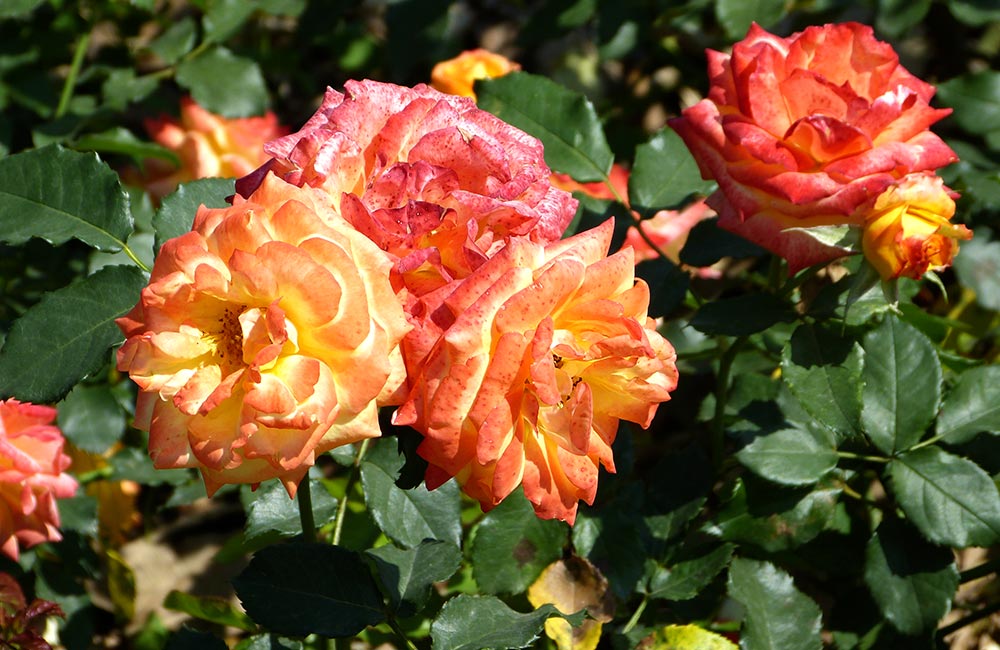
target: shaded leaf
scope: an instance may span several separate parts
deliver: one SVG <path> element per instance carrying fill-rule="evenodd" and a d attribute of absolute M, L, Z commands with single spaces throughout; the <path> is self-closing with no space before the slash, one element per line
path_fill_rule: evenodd
<path fill-rule="evenodd" d="M 724 230 L 717 225 L 718 219 L 712 218 L 699 221 L 691 230 L 680 253 L 680 261 L 685 264 L 697 267 L 705 267 L 713 265 L 725 257 L 740 258 L 761 256 L 766 253 L 764 249 L 741 237 Z"/>
<path fill-rule="evenodd" d="M 351 636 L 368 626 L 381 622 L 385 617 L 381 595 L 367 566 L 356 553 L 337 546 L 291 542 L 280 545 L 267 547 L 256 553 L 244 571 L 233 580 L 235 590 L 250 618 L 271 631 L 292 636 L 306 636 L 313 633 L 330 637 Z"/>
<path fill-rule="evenodd" d="M 149 48 L 167 64 L 175 64 L 185 55 L 189 53 L 195 46 L 197 42 L 197 24 L 190 16 L 186 16 L 176 21 L 172 22 L 166 30 L 150 43 Z"/>
<path fill-rule="evenodd" d="M 950 454 L 931 445 L 906 453 L 888 463 L 888 472 L 896 498 L 909 519 L 927 539 L 937 544 L 962 548 L 970 546 L 989 546 L 1000 540 L 1000 495 L 995 484 L 988 474 L 972 461 Z"/>
<path fill-rule="evenodd" d="M 450 542 L 457 547 L 461 545 L 459 489 L 453 479 L 431 492 L 423 485 L 404 491 L 394 484 L 404 461 L 390 441 L 374 441 L 361 466 L 361 475 L 367 507 L 381 530 L 391 539 L 402 546 L 410 548 L 417 546 L 427 538 Z"/>
<path fill-rule="evenodd" d="M 842 437 L 848 437 L 860 433 L 861 399 L 861 378 L 863 351 L 851 339 L 830 328 L 813 324 L 803 324 L 796 329 L 782 356 L 782 378 L 792 394 L 798 399 L 804 409 L 820 423 Z"/>
<path fill-rule="evenodd" d="M 695 549 L 682 556 L 673 559 L 668 566 L 658 567 L 649 580 L 648 593 L 651 598 L 675 601 L 687 600 L 695 597 L 730 563 L 735 547 L 731 544 L 719 545 Z"/>
<path fill-rule="evenodd" d="M 607 177 L 615 160 L 609 147 L 594 107 L 584 95 L 572 91 L 544 77 L 517 72 L 484 81 L 476 85 L 478 107 L 523 130 L 539 139 L 543 143 L 546 163 L 555 171 L 566 173 L 579 182 L 604 181 Z"/>
<path fill-rule="evenodd" d="M 133 229 L 128 198 L 119 181 L 118 175 L 95 155 L 66 150 L 56 144 L 0 158 L 0 241 L 15 244 L 23 243 L 32 237 L 38 237 L 56 245 L 74 237 L 99 250 L 110 252 L 121 250 Z"/>
<path fill-rule="evenodd" d="M 261 634 L 246 638 L 237 643 L 234 650 L 303 650 L 305 647 L 301 641 L 293 639 L 285 638 L 272 634 Z"/>
<path fill-rule="evenodd" d="M 956 273 L 961 283 L 974 291 L 976 302 L 990 310 L 1000 311 L 1000 241 L 991 241 L 977 236 L 972 240 L 961 244 L 961 254 L 955 257 L 953 264 Z"/>
<path fill-rule="evenodd" d="M 960 444 L 969 441 L 981 432 L 1000 434 L 1000 366 L 983 366 L 968 370 L 960 375 L 957 382 L 945 399 L 936 423 L 936 434 L 951 444 Z"/>
<path fill-rule="evenodd" d="M 578 626 L 584 619 L 583 611 L 568 616 L 561 613 L 552 605 L 545 605 L 530 613 L 524 614 L 512 610 L 502 601 L 492 596 L 474 596 L 462 594 L 449 600 L 431 625 L 431 634 L 434 650 L 480 650 L 484 648 L 503 650 L 526 647 L 535 639 L 542 628 L 545 620 L 552 616 L 559 616 Z"/>
<path fill-rule="evenodd" d="M 39 403 L 55 402 L 64 397 L 73 386 L 108 360 L 110 346 L 124 338 L 114 320 L 135 306 L 146 277 L 135 267 L 113 266 L 103 268 L 85 279 L 48 294 L 14 323 L 0 352 L 0 397 L 16 396 L 21 400 Z"/>
<path fill-rule="evenodd" d="M 745 36 L 752 22 L 756 23 L 765 28 L 771 27 L 784 17 L 786 9 L 786 0 L 717 0 L 715 7 L 716 17 L 730 38 L 739 39 Z"/>
<path fill-rule="evenodd" d="M 706 334 L 734 336 L 741 336 L 763 331 L 778 323 L 794 322 L 798 315 L 788 303 L 772 294 L 766 293 L 755 293 L 720 299 L 706 303 L 691 317 L 689 325 Z"/>
<path fill-rule="evenodd" d="M 524 496 L 523 489 L 519 487 L 495 508 L 485 515 L 475 529 L 469 553 L 476 582 L 483 592 L 492 594 L 509 593 L 522 593 L 538 576 L 543 569 L 561 556 L 568 538 L 569 528 L 563 521 L 538 519 L 532 506 Z"/>
<path fill-rule="evenodd" d="M 971 133 L 982 133 L 983 125 L 1000 124 L 1000 72 L 989 70 L 983 70 L 964 74 L 937 85 L 937 97 L 945 105 L 955 109 L 951 118 L 964 129 Z"/>
<path fill-rule="evenodd" d="M 628 183 L 629 202 L 642 216 L 649 217 L 663 209 L 675 209 L 680 207 L 695 195 L 705 195 L 711 192 L 715 186 L 714 182 L 702 180 L 698 167 L 682 139 L 670 127 L 664 127 L 646 143 L 637 147 L 635 159 Z"/>
<path fill-rule="evenodd" d="M 88 385 L 80 384 L 75 387 L 58 406 L 58 425 L 66 437 L 77 447 L 85 451 L 101 455 L 122 438 L 125 431 L 126 421 L 125 413 L 108 385 Z"/>
<path fill-rule="evenodd" d="M 805 485 L 815 483 L 836 466 L 838 458 L 832 441 L 812 431 L 806 429 L 790 428 L 756 437 L 750 444 L 740 450 L 736 455 L 740 462 L 762 477 L 783 485 Z"/>
<path fill-rule="evenodd" d="M 175 164 L 179 164 L 177 154 L 163 146 L 158 144 L 138 139 L 131 131 L 122 127 L 116 127 L 99 133 L 86 134 L 75 140 L 72 145 L 76 150 L 114 153 L 128 156 L 141 165 L 147 158 L 156 158 L 169 161 Z"/>
<path fill-rule="evenodd" d="M 668 540 L 682 533 L 690 520 L 700 512 L 711 490 L 713 482 L 713 470 L 708 458 L 698 445 L 691 445 L 681 450 L 667 455 L 658 462 L 651 475 L 649 488 L 646 492 L 642 511 L 643 519 L 651 534 L 657 539 Z"/>
<path fill-rule="evenodd" d="M 163 606 L 168 609 L 185 613 L 197 619 L 232 627 L 249 632 L 256 631 L 257 627 L 249 617 L 234 608 L 229 601 L 221 597 L 199 596 L 189 594 L 175 590 L 171 590 L 164 600 Z"/>
<path fill-rule="evenodd" d="M 866 548 L 864 577 L 867 585 L 882 612 L 894 627 L 905 634 L 915 635 L 933 630 L 939 621 L 949 610 L 959 583 L 959 576 L 952 551 L 948 548 L 929 544 L 916 532 L 895 518 L 886 518 L 879 526 Z"/>
<path fill-rule="evenodd" d="M 391 545 L 386 545 L 368 550 L 367 554 L 374 558 L 381 581 L 389 596 L 393 609 L 399 616 L 406 617 L 414 615 L 422 609 L 428 598 L 432 584 L 450 578 L 459 568 L 462 557 L 461 551 L 451 543 L 437 540 L 427 540 L 412 549 L 404 549 Z"/>
<path fill-rule="evenodd" d="M 247 514 L 244 536 L 246 542 L 252 544 L 256 541 L 272 541 L 277 538 L 291 537 L 302 533 L 302 527 L 298 499 L 291 499 L 280 481 L 268 481 L 261 485 L 246 508 Z M 321 527 L 335 518 L 339 501 L 329 493 L 319 480 L 310 480 L 307 485 L 310 492 L 314 520 L 317 528 Z"/>
<path fill-rule="evenodd" d="M 758 650 L 817 650 L 822 647 L 820 633 L 822 622 L 820 609 L 810 598 L 802 594 L 794 585 L 791 577 L 783 570 L 768 562 L 739 558 L 732 561 L 729 572 L 729 595 L 744 606 L 746 616 L 740 638 L 747 648 Z"/>
<path fill-rule="evenodd" d="M 156 234 L 154 249 L 157 254 L 163 243 L 167 240 L 184 234 L 190 231 L 198 208 L 202 205 L 212 208 L 221 208 L 228 207 L 227 198 L 235 193 L 234 179 L 208 178 L 181 184 L 177 190 L 164 198 L 160 208 L 154 216 L 152 221 Z"/>
<path fill-rule="evenodd" d="M 893 454 L 917 444 L 937 412 L 941 393 L 942 371 L 934 346 L 926 336 L 894 315 L 889 315 L 878 327 L 865 335 L 863 345 L 865 352 L 861 419 L 864 429 L 876 447 L 886 454 Z"/>

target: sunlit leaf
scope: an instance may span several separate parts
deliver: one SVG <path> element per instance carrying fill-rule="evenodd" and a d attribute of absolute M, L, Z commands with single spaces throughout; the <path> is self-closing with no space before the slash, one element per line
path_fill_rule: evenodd
<path fill-rule="evenodd" d="M 431 625 L 431 634 L 434 650 L 480 650 L 487 648 L 502 650 L 527 647 L 537 636 L 542 629 L 545 620 L 552 616 L 560 616 L 574 625 L 580 625 L 584 618 L 583 612 L 568 616 L 562 614 L 552 605 L 544 605 L 530 613 L 520 613 L 510 608 L 502 601 L 492 596 L 474 596 L 462 594 L 449 600 Z"/>
<path fill-rule="evenodd" d="M 740 635 L 745 647 L 757 650 L 819 650 L 822 646 L 820 635 L 822 622 L 820 609 L 812 600 L 797 589 L 788 573 L 768 562 L 738 558 L 731 563 L 729 575 L 729 595 L 743 605 L 747 615 Z"/>

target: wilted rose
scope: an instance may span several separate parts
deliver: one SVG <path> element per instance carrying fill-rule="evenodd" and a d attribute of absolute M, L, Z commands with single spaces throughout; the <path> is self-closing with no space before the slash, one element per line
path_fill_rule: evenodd
<path fill-rule="evenodd" d="M 293 187 L 270 175 L 248 199 L 236 197 L 231 208 L 198 210 L 192 231 L 164 243 L 138 305 L 118 322 L 127 339 L 118 354 L 118 366 L 140 386 L 135 425 L 150 431 L 150 453 L 157 468 L 199 467 L 210 495 L 224 483 L 257 483 L 272 478 L 281 479 L 290 495 L 320 452 L 378 434 L 377 408 L 403 379 L 398 343 L 409 327 L 388 281 L 391 259 L 335 214 L 314 189 Z"/>
<path fill-rule="evenodd" d="M 863 225 L 862 244 L 864 255 L 884 279 L 907 277 L 918 279 L 929 269 L 947 267 L 959 249 L 958 241 L 972 238 L 972 232 L 962 225 L 949 223 L 955 211 L 955 204 L 941 178 L 927 174 L 914 174 L 893 185 L 875 199 Z"/>
<path fill-rule="evenodd" d="M 57 541 L 62 538 L 59 531 L 60 521 L 56 499 L 72 497 L 77 491 L 77 481 L 66 472 L 71 460 L 63 451 L 65 440 L 59 429 L 52 424 L 56 417 L 56 408 L 9 400 L 0 401 L 0 550 L 14 560 L 18 559 L 20 545 L 26 548 L 48 541 Z"/>
<path fill-rule="evenodd" d="M 465 51 L 454 58 L 437 63 L 433 68 L 431 74 L 431 86 L 441 92 L 469 97 L 475 99 L 474 86 L 475 80 L 499 77 L 521 69 L 520 65 L 501 55 L 481 48 Z"/>
<path fill-rule="evenodd" d="M 610 221 L 601 227 L 546 246 L 518 236 L 428 309 L 429 319 L 441 328 L 442 334 L 426 358 L 407 358 L 410 394 L 395 415 L 395 423 L 411 425 L 425 436 L 417 452 L 430 463 L 425 479 L 430 489 L 453 477 L 486 509 L 494 507 L 520 484 L 540 517 L 574 521 L 580 498 L 591 504 L 596 494 L 599 464 L 614 472 L 611 447 L 621 418 L 648 427 L 659 403 L 666 401 L 677 380 L 674 351 L 647 316 L 649 293 L 647 285 L 634 277 L 634 261 L 629 248 L 607 257 L 613 229 Z"/>
<path fill-rule="evenodd" d="M 746 38 L 735 45 L 731 54 L 708 51 L 711 88 L 707 97 L 670 122 L 695 156 L 704 177 L 716 179 L 720 189 L 707 200 L 720 216 L 719 225 L 767 248 L 787 259 L 792 271 L 844 255 L 849 251 L 817 241 L 801 228 L 846 224 L 860 225 L 863 218 L 858 208 L 910 173 L 933 170 L 957 160 L 955 153 L 927 128 L 951 111 L 929 106 L 935 89 L 903 69 L 891 45 L 876 40 L 870 27 L 854 23 L 810 27 L 787 38 L 779 38 L 753 24 Z"/>
<path fill-rule="evenodd" d="M 575 213 L 576 201 L 566 192 L 551 186 L 540 141 L 477 108 L 471 99 L 442 93 L 423 85 L 409 88 L 371 81 L 348 81 L 345 94 L 328 89 L 321 107 L 300 131 L 270 143 L 264 148 L 274 158 L 257 172 L 237 182 L 237 191 L 246 197 L 269 169 L 291 184 L 312 186 L 325 191 L 334 210 L 397 259 L 395 282 L 417 296 L 468 275 L 501 247 L 506 236 L 525 235 L 542 242 L 558 240 Z"/>
<path fill-rule="evenodd" d="M 144 120 L 146 129 L 153 140 L 176 154 L 180 162 L 179 168 L 164 160 L 151 159 L 147 161 L 145 178 L 137 180 L 153 195 L 160 198 L 172 192 L 178 184 L 202 178 L 218 177 L 239 178 L 253 171 L 268 159 L 262 147 L 268 141 L 286 134 L 288 130 L 279 124 L 276 116 L 271 111 L 259 117 L 229 119 L 212 113 L 199 106 L 192 98 L 182 98 L 179 119 L 166 116 Z"/>

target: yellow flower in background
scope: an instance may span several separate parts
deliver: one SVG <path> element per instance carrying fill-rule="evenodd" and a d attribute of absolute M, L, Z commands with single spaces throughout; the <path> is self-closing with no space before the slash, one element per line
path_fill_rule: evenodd
<path fill-rule="evenodd" d="M 520 70 L 520 65 L 500 55 L 481 48 L 465 51 L 456 57 L 436 64 L 431 72 L 431 86 L 442 92 L 476 98 L 473 87 L 476 80 L 500 77 L 514 71 Z"/>

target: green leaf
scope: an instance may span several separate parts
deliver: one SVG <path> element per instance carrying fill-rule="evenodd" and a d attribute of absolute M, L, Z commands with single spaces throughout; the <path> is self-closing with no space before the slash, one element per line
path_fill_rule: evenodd
<path fill-rule="evenodd" d="M 552 616 L 560 616 L 575 626 L 581 624 L 584 618 L 582 611 L 572 615 L 565 615 L 548 603 L 528 614 L 515 612 L 500 600 L 492 596 L 474 596 L 462 594 L 449 600 L 431 625 L 431 634 L 434 650 L 480 650 L 484 648 L 499 650 L 527 647 L 537 636 L 547 619 Z"/>
<path fill-rule="evenodd" d="M 929 544 L 909 527 L 891 516 L 882 521 L 866 548 L 864 576 L 867 585 L 884 616 L 897 629 L 905 634 L 914 635 L 930 632 L 948 611 L 959 583 L 959 576 L 951 549 Z"/>
<path fill-rule="evenodd" d="M 79 282 L 48 294 L 14 323 L 0 353 L 0 396 L 16 396 L 20 399 L 37 403 L 55 402 L 63 398 L 76 383 L 107 361 L 111 345 L 122 339 L 122 334 L 113 320 L 135 306 L 146 280 L 144 275 L 134 267 L 113 266 L 104 268 Z"/>
<path fill-rule="evenodd" d="M 475 579 L 482 591 L 490 594 L 523 593 L 538 576 L 544 568 L 561 557 L 569 532 L 567 525 L 560 521 L 538 519 L 530 503 L 524 496 L 522 488 L 518 488 L 496 507 L 484 516 L 474 531 L 469 553 Z"/>
<path fill-rule="evenodd" d="M 756 22 L 762 27 L 767 28 L 772 26 L 782 19 L 786 12 L 786 0 L 717 0 L 715 4 L 716 17 L 730 38 L 741 39 L 747 32 L 752 22 Z"/>
<path fill-rule="evenodd" d="M 651 598 L 675 601 L 689 600 L 701 593 L 723 569 L 729 565 L 735 547 L 730 543 L 696 549 L 698 553 L 693 553 L 673 559 L 668 566 L 657 567 L 648 584 L 648 594 Z"/>
<path fill-rule="evenodd" d="M 780 232 L 785 233 L 798 233 L 806 235 L 826 246 L 839 248 L 847 252 L 860 250 L 861 232 L 860 226 L 846 225 L 832 225 L 808 227 L 786 228 Z"/>
<path fill-rule="evenodd" d="M 683 625 L 672 624 L 659 629 L 652 635 L 643 640 L 639 647 L 645 650 L 738 650 L 737 646 L 725 637 L 699 627 L 693 624 Z"/>
<path fill-rule="evenodd" d="M 304 650 L 305 647 L 301 641 L 293 639 L 285 638 L 272 634 L 261 634 L 245 638 L 236 644 L 234 650 Z"/>
<path fill-rule="evenodd" d="M 984 125 L 997 124 L 1000 119 L 1000 71 L 985 70 L 956 77 L 938 85 L 937 94 L 940 101 L 955 110 L 951 117 L 957 124 L 970 133 L 977 134 L 981 133 Z"/>
<path fill-rule="evenodd" d="M 1000 10 L 992 0 L 949 0 L 948 6 L 953 15 L 960 21 L 973 26 L 981 26 L 993 21 L 1000 20 Z"/>
<path fill-rule="evenodd" d="M 982 431 L 1000 435 L 1000 366 L 982 366 L 965 371 L 959 377 L 955 385 L 944 400 L 936 425 L 936 434 L 950 444 L 961 444 L 969 441 Z"/>
<path fill-rule="evenodd" d="M 46 0 L 4 0 L 0 5 L 0 18 L 14 18 L 27 16 Z"/>
<path fill-rule="evenodd" d="M 389 596 L 393 610 L 398 616 L 406 617 L 412 616 L 420 611 L 428 599 L 432 584 L 450 578 L 459 568 L 462 558 L 461 551 L 451 543 L 435 540 L 426 540 L 413 549 L 402 549 L 393 545 L 386 545 L 367 551 L 367 554 L 374 558 L 381 581 Z"/>
<path fill-rule="evenodd" d="M 138 77 L 134 69 L 130 68 L 120 68 L 111 71 L 103 83 L 101 92 L 106 106 L 114 110 L 123 111 L 131 103 L 140 101 L 152 93 L 157 87 L 159 82 L 156 78 L 148 76 Z"/>
<path fill-rule="evenodd" d="M 894 38 L 898 38 L 902 36 L 909 30 L 920 23 L 926 16 L 932 4 L 932 0 L 879 0 L 878 5 L 875 24 L 878 32 L 883 33 Z"/>
<path fill-rule="evenodd" d="M 147 453 L 134 447 L 125 447 L 111 458 L 112 473 L 110 480 L 116 481 L 129 480 L 146 485 L 180 485 L 188 483 L 192 472 L 188 469 L 156 469 Z"/>
<path fill-rule="evenodd" d="M 840 490 L 835 488 L 823 488 L 810 491 L 781 487 L 749 478 L 738 482 L 717 516 L 717 522 L 705 528 L 707 532 L 727 541 L 755 545 L 769 552 L 794 549 L 814 539 L 821 533 L 831 527 L 835 518 Z"/>
<path fill-rule="evenodd" d="M 946 453 L 939 448 L 931 446 L 905 453 L 892 461 L 887 468 L 894 494 L 907 516 L 926 538 L 937 544 L 961 548 L 972 546 L 989 546 L 1000 540 L 1000 495 L 995 484 L 988 474 L 972 461 Z"/>
<path fill-rule="evenodd" d="M 865 431 L 878 449 L 889 455 L 909 448 L 919 441 L 937 413 L 941 393 L 942 371 L 934 346 L 926 336 L 894 315 L 889 315 L 878 327 L 865 335 L 863 342 L 865 357 L 862 378 L 863 383 L 861 421 Z"/>
<path fill-rule="evenodd" d="M 702 180 L 698 167 L 683 141 L 671 128 L 665 126 L 646 143 L 637 147 L 634 165 L 628 181 L 629 200 L 632 207 L 647 218 L 663 209 L 674 209 L 686 204 L 694 195 L 707 195 L 715 188 L 714 182 Z"/>
<path fill-rule="evenodd" d="M 90 496 L 81 495 L 58 500 L 58 507 L 60 515 L 60 528 L 64 531 L 74 531 L 86 536 L 96 536 L 98 532 L 98 503 L 96 499 Z"/>
<path fill-rule="evenodd" d="M 766 293 L 753 293 L 720 299 L 706 303 L 694 314 L 689 323 L 692 327 L 706 334 L 734 336 L 741 336 L 763 331 L 780 322 L 794 322 L 798 315 L 788 303 L 772 294 Z"/>
<path fill-rule="evenodd" d="M 565 173 L 581 183 L 606 180 L 615 159 L 605 137 L 600 121 L 593 106 L 585 96 L 567 89 L 544 77 L 518 72 L 483 81 L 476 86 L 478 106 L 541 140 L 544 146 L 546 163 L 554 170 Z"/>
<path fill-rule="evenodd" d="M 640 511 L 643 497 L 642 486 L 634 483 L 630 489 L 619 492 L 613 500 L 607 502 L 600 508 L 589 508 L 580 510 L 572 530 L 573 547 L 579 555 L 584 556 L 604 573 L 613 592 L 617 597 L 625 599 L 635 591 L 643 576 L 645 568 L 645 560 L 648 554 L 644 540 L 644 520 Z"/>
<path fill-rule="evenodd" d="M 191 17 L 187 16 L 170 25 L 164 32 L 149 45 L 149 49 L 162 59 L 167 65 L 173 65 L 194 48 L 197 42 L 197 24 Z"/>
<path fill-rule="evenodd" d="M 461 537 L 459 489 L 453 479 L 431 492 L 423 485 L 403 491 L 394 484 L 404 460 L 396 451 L 394 441 L 374 441 L 361 466 L 361 475 L 367 507 L 381 530 L 391 539 L 402 546 L 410 548 L 417 546 L 425 539 L 435 539 L 449 542 L 460 547 Z"/>
<path fill-rule="evenodd" d="M 176 191 L 164 198 L 160 208 L 153 218 L 153 224 L 156 234 L 154 247 L 157 255 L 161 246 L 167 240 L 185 234 L 191 230 L 197 209 L 202 205 L 212 208 L 220 208 L 229 207 L 226 198 L 235 193 L 235 183 L 234 179 L 208 178 L 181 184 Z"/>
<path fill-rule="evenodd" d="M 815 483 L 836 466 L 838 459 L 832 440 L 806 429 L 788 428 L 757 437 L 749 444 L 736 454 L 739 461 L 763 478 L 785 485 L 806 485 Z"/>
<path fill-rule="evenodd" d="M 18 245 L 35 236 L 56 244 L 75 238 L 99 250 L 113 252 L 121 249 L 134 228 L 127 198 L 116 174 L 95 155 L 66 150 L 56 144 L 0 159 L 0 241 Z"/>
<path fill-rule="evenodd" d="M 58 406 L 58 425 L 65 435 L 76 447 L 91 453 L 102 454 L 123 437 L 126 424 L 126 416 L 115 396 L 107 385 L 81 385 L 76 386 Z"/>
<path fill-rule="evenodd" d="M 190 595 L 176 590 L 171 590 L 162 603 L 165 608 L 187 614 L 197 619 L 232 627 L 249 632 L 257 631 L 257 627 L 250 618 L 241 612 L 233 608 L 229 601 L 220 597 Z"/>
<path fill-rule="evenodd" d="M 203 18 L 202 23 L 205 41 L 213 43 L 221 43 L 240 30 L 256 9 L 255 2 L 244 0 L 210 0 L 207 10 Z"/>
<path fill-rule="evenodd" d="M 304 636 L 315 634 L 331 637 L 350 636 L 385 619 L 381 594 L 369 569 L 358 554 L 337 546 L 293 542 L 264 548 L 254 555 L 246 569 L 233 580 L 235 590 L 249 616 L 257 623 L 271 631 L 291 636 Z"/>
<path fill-rule="evenodd" d="M 170 636 L 164 650 L 227 650 L 228 646 L 222 639 L 209 633 L 196 631 L 184 627 Z"/>
<path fill-rule="evenodd" d="M 816 324 L 803 324 L 796 329 L 782 356 L 782 378 L 792 394 L 796 397 L 804 409 L 820 423 L 841 437 L 849 437 L 860 433 L 861 402 L 861 379 L 863 351 L 851 338 L 840 335 L 835 326 L 827 327 Z"/>
<path fill-rule="evenodd" d="M 196 57 L 186 59 L 177 66 L 176 79 L 179 85 L 189 90 L 195 101 L 205 109 L 228 118 L 244 117 L 263 114 L 267 106 L 268 94 L 264 79 L 258 64 L 254 61 L 234 54 L 224 47 L 216 46 Z"/>
<path fill-rule="evenodd" d="M 298 500 L 290 498 L 280 481 L 270 481 L 261 485 L 247 507 L 247 519 L 244 531 L 244 539 L 249 545 L 261 539 L 272 541 L 277 538 L 291 537 L 302 533 L 302 528 Z M 319 480 L 308 481 L 314 518 L 317 528 L 321 527 L 335 518 L 339 501 L 329 493 Z"/>
<path fill-rule="evenodd" d="M 995 311 L 1000 311 L 1000 241 L 990 241 L 978 234 L 973 240 L 962 243 L 960 254 L 954 259 L 953 266 L 961 283 L 974 291 L 976 302 L 986 308 Z"/>
<path fill-rule="evenodd" d="M 690 275 L 668 259 L 660 257 L 650 260 L 645 260 L 636 264 L 635 271 L 636 277 L 643 279 L 649 287 L 650 293 L 650 300 L 648 315 L 652 318 L 659 318 L 667 315 L 682 304 L 690 284 Z"/>
<path fill-rule="evenodd" d="M 697 267 L 704 267 L 713 265 L 725 257 L 742 258 L 759 256 L 764 255 L 766 251 L 745 239 L 720 228 L 717 224 L 718 218 L 702 220 L 692 228 L 680 253 L 680 261 L 685 264 Z"/>
<path fill-rule="evenodd" d="M 746 613 L 744 625 L 741 631 L 741 645 L 754 650 L 817 650 L 822 647 L 820 632 L 822 623 L 821 612 L 817 604 L 797 589 L 788 573 L 768 562 L 739 558 L 732 561 L 729 572 L 729 595 L 744 606 Z"/>
<path fill-rule="evenodd" d="M 141 165 L 147 158 L 156 158 L 166 160 L 176 164 L 180 164 L 176 153 L 158 144 L 138 139 L 131 131 L 122 127 L 116 127 L 99 133 L 87 134 L 75 140 L 72 145 L 76 150 L 85 151 L 110 152 L 128 156 Z"/>

